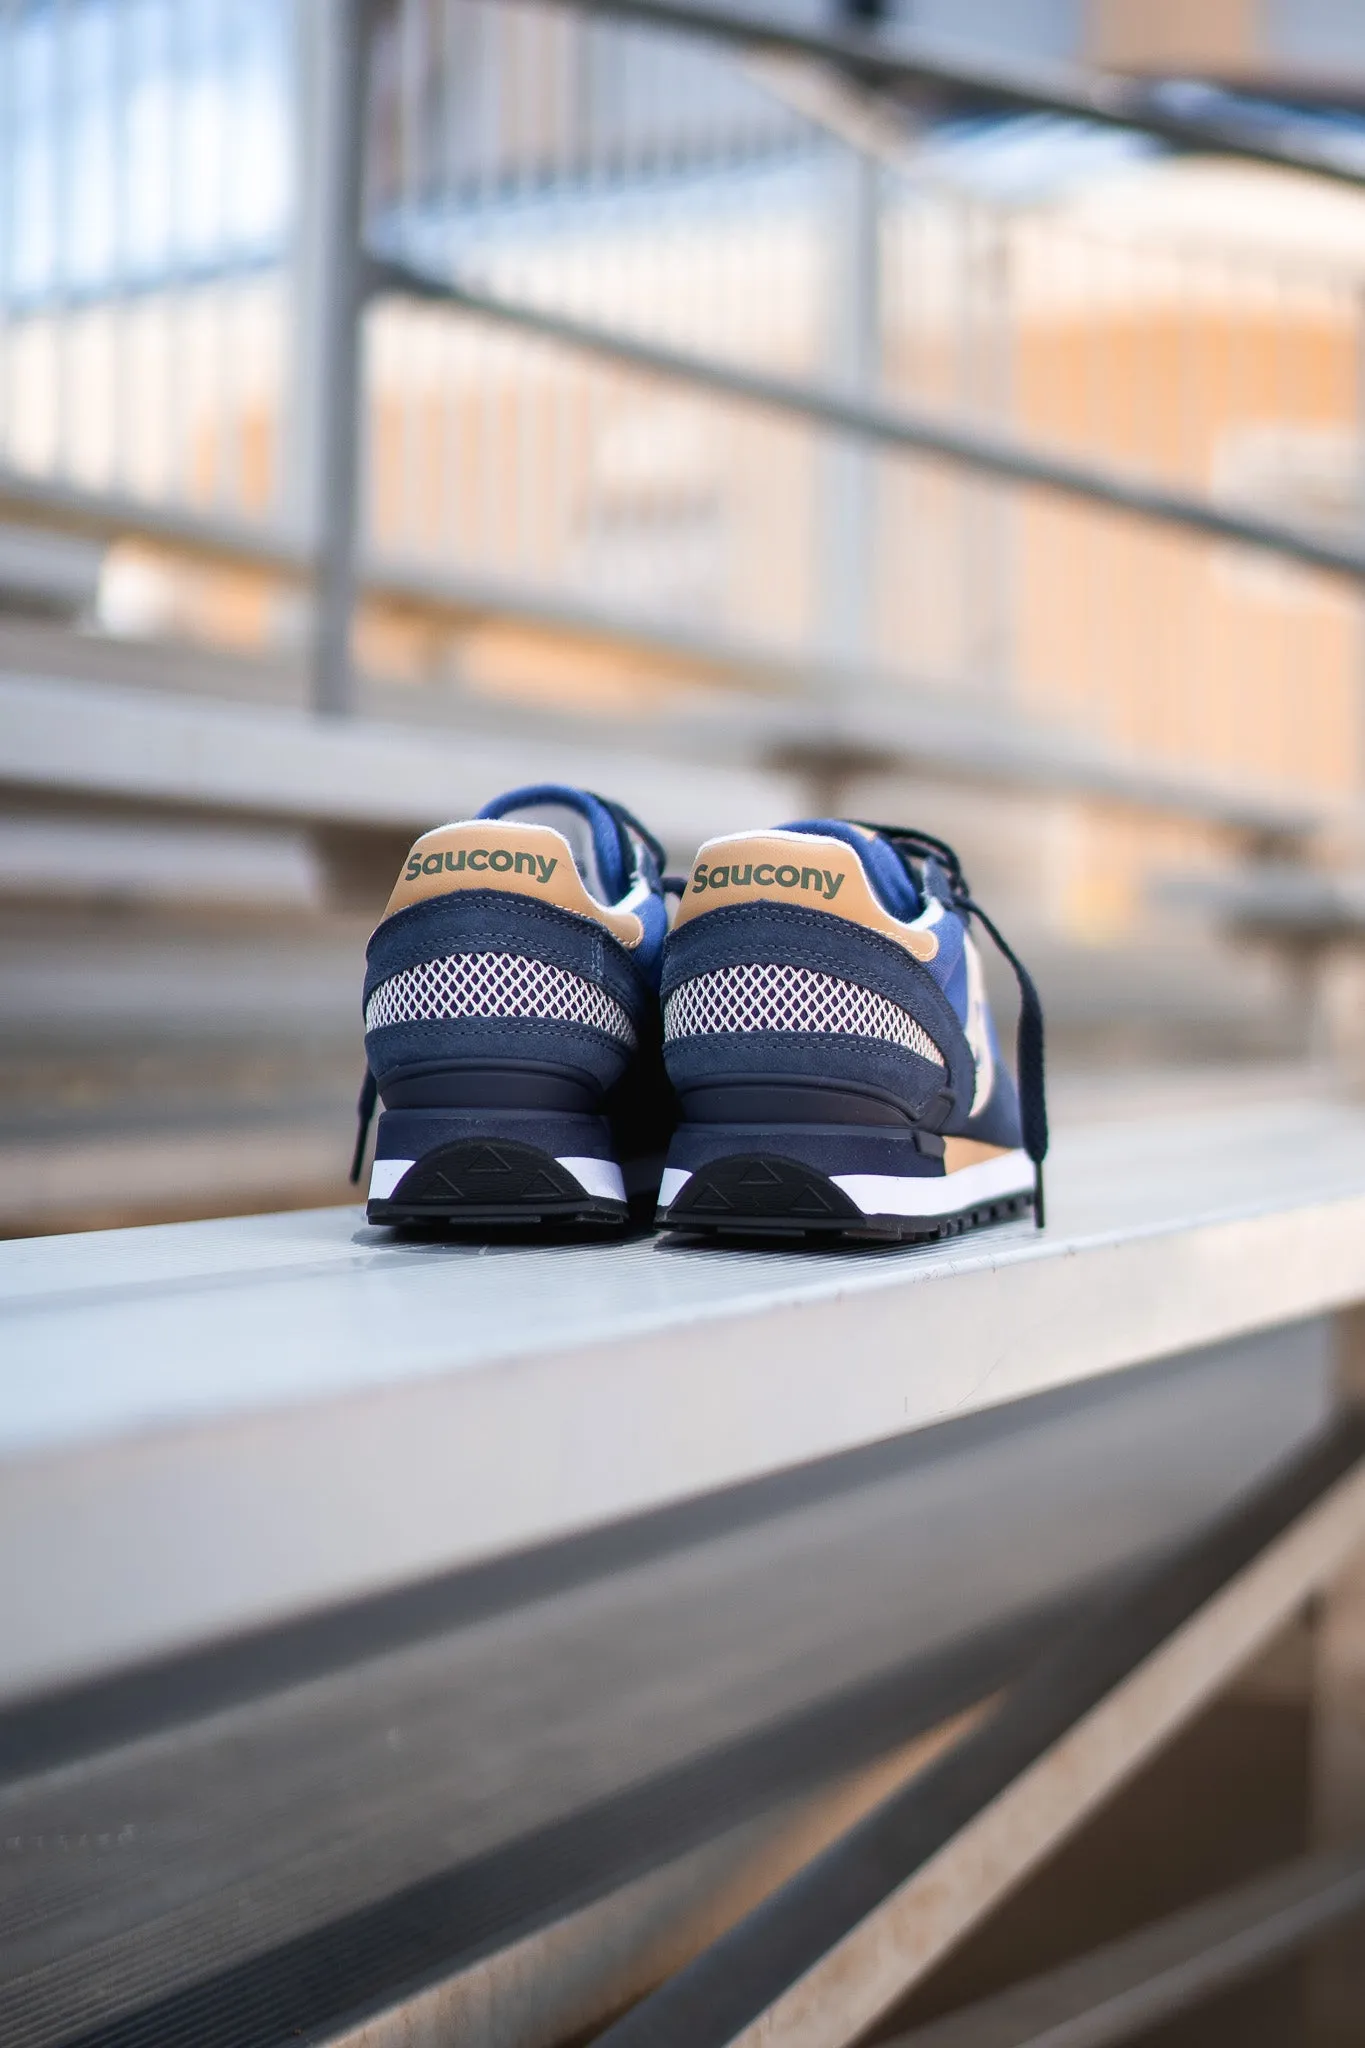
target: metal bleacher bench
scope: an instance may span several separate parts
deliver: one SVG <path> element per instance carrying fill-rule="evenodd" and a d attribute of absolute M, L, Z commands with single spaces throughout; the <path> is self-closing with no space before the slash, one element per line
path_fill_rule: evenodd
<path fill-rule="evenodd" d="M 74 2042 L 549 2044 L 606 2030 L 613 2043 L 838 2043 L 858 2038 L 1365 1545 L 1365 1436 L 1338 1386 L 1340 1334 L 1365 1296 L 1365 1112 L 1322 1101 L 1096 1126 L 1065 1135 L 1050 1162 L 1050 1228 L 1010 1225 L 938 1246 L 862 1254 L 705 1250 L 674 1239 L 528 1248 L 389 1241 L 348 1208 L 0 1244 L 0 2038 L 11 2048 Z M 1285 1877 L 1309 1932 L 1365 1904 L 1365 1860 L 1337 1852 Z M 1102 2003 L 1104 1969 L 1166 1984 L 1149 1941 L 1047 1994 Z M 955 2017 L 958 2044 L 1035 2038 L 984 2011 Z M 1237 1927 L 1287 1923 L 1265 1892 L 1216 1908 Z M 1213 1935 L 1177 1928 L 1167 1939 L 1210 1954 Z"/>

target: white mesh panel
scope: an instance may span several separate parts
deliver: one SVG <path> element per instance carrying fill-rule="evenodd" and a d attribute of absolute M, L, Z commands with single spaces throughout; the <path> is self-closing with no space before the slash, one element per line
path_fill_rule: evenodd
<path fill-rule="evenodd" d="M 946 1062 L 926 1031 L 906 1009 L 875 992 L 830 975 L 800 967 L 771 964 L 746 964 L 701 975 L 684 983 L 668 998 L 664 1010 L 665 1040 L 710 1033 L 758 1031 L 839 1033 L 890 1041 L 941 1067 Z"/>
<path fill-rule="evenodd" d="M 366 1031 L 394 1024 L 478 1016 L 550 1019 L 591 1026 L 633 1048 L 637 1037 L 626 1011 L 604 990 L 562 967 L 523 956 L 480 952 L 442 958 L 407 969 L 376 987 L 365 1006 Z"/>

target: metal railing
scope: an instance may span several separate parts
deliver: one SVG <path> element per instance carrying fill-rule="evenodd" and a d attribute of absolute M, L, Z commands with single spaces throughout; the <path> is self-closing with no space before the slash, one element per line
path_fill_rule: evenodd
<path fill-rule="evenodd" d="M 118 0 L 64 0 L 42 7 L 6 0 L 0 11 L 0 429 L 8 461 L 28 470 L 173 501 L 210 502 L 264 518 L 280 505 L 284 468 L 277 433 L 286 318 L 276 282 L 292 211 L 290 17 L 274 0 Z"/>
<path fill-rule="evenodd" d="M 0 450 L 11 501 L 124 505 L 133 500 L 208 551 L 215 518 L 286 580 L 313 571 L 315 702 L 346 710 L 355 555 L 444 622 L 450 668 L 487 682 L 458 626 L 464 592 L 506 621 L 555 621 L 671 661 L 704 619 L 710 675 L 814 678 L 827 744 L 860 743 L 926 693 L 1151 769 L 1332 806 L 1359 786 L 1356 680 L 1365 274 L 1350 245 L 1365 198 L 1317 186 L 1311 235 L 1286 183 L 1259 183 L 1255 231 L 1237 223 L 1266 166 L 1296 162 L 1350 189 L 1365 177 L 1355 136 L 1118 82 L 957 68 L 922 46 L 886 54 L 864 38 L 798 32 L 746 11 L 651 3 L 554 6 L 535 0 L 249 0 L 69 0 L 40 11 L 10 1 L 1 11 Z M 949 118 L 964 89 L 1029 119 Z M 1153 138 L 1246 164 L 1152 160 Z M 257 632 L 287 631 L 291 610 L 256 596 Z M 104 196 L 82 226 L 70 195 L 97 177 Z"/>

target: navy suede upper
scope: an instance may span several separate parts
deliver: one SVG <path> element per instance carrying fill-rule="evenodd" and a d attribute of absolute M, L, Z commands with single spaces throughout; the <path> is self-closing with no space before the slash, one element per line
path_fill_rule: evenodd
<path fill-rule="evenodd" d="M 1013 1148 L 1020 1143 L 1020 1112 L 1017 1088 L 1012 1074 L 997 1060 L 991 1094 L 979 1115 L 969 1117 L 960 1127 L 954 1123 L 953 1129 L 957 1134 L 985 1143 Z"/>
<path fill-rule="evenodd" d="M 748 1072 L 753 1055 L 740 1052 L 745 1042 L 767 1045 L 767 1061 L 800 1038 L 808 1042 L 794 1071 L 812 1071 L 832 1080 L 842 1074 L 896 1090 L 896 1074 L 916 1098 L 925 1095 L 924 1074 L 935 1075 L 934 1090 L 950 1089 L 959 1104 L 970 1104 L 975 1084 L 975 1064 L 957 1016 L 929 969 L 893 940 L 832 913 L 781 904 L 750 903 L 709 910 L 673 932 L 666 951 L 662 991 L 665 999 L 680 983 L 724 967 L 773 962 L 824 972 L 881 994 L 915 1016 L 944 1057 L 947 1072 L 890 1043 L 829 1033 L 734 1032 L 708 1042 L 734 1048 Z M 681 1052 L 688 1041 L 672 1041 L 665 1049 L 670 1075 L 682 1081 L 681 1059 L 690 1070 L 692 1057 Z"/>
<path fill-rule="evenodd" d="M 744 1031 L 691 1036 L 666 1043 L 665 1060 L 671 1082 L 685 1096 L 689 1088 L 733 1080 L 819 1080 L 830 1084 L 853 1083 L 876 1091 L 917 1119 L 951 1086 L 943 1068 L 891 1042 L 837 1033 Z M 954 1117 L 950 1126 L 956 1130 L 961 1117 Z"/>
<path fill-rule="evenodd" d="M 416 1021 L 385 1026 L 365 1034 L 365 1047 L 370 1066 L 382 1090 L 407 1069 L 443 1061 L 486 1061 L 491 1067 L 506 1061 L 529 1061 L 588 1080 L 603 1091 L 614 1085 L 624 1071 L 630 1053 L 621 1041 L 587 1026 L 558 1019 L 477 1017 Z"/>
<path fill-rule="evenodd" d="M 877 916 L 861 923 L 852 900 L 828 909 L 777 895 L 784 869 L 730 868 L 723 850 L 694 870 L 686 920 L 670 933 L 663 966 L 664 1060 L 681 1108 L 664 1179 L 665 1222 L 702 1233 L 913 1237 L 951 1232 L 1032 1206 L 1040 1225 L 1044 1216 L 1041 1161 L 1046 1149 L 1041 1007 L 1031 978 L 971 894 L 954 851 L 927 833 L 817 818 L 782 830 L 835 839 L 857 856 L 874 898 L 905 931 Z M 1015 969 L 1020 989 L 1019 1058 L 1025 1081 L 1024 1100 L 1000 1056 L 970 929 L 975 918 Z"/>
<path fill-rule="evenodd" d="M 778 1078 L 854 1083 L 874 1089 L 941 1131 L 1011 1148 L 1020 1144 L 1018 1100 L 1013 1079 L 997 1057 L 993 1092 L 977 1117 L 970 1113 L 978 1081 L 975 1061 L 963 1028 L 968 1004 L 963 920 L 949 908 L 935 928 L 941 944 L 935 961 L 922 964 L 892 938 L 831 913 L 776 902 L 728 905 L 702 913 L 669 935 L 662 981 L 663 999 L 694 978 L 726 968 L 771 963 L 821 972 L 882 995 L 913 1015 L 943 1056 L 944 1068 L 889 1040 L 840 1032 L 735 1030 L 691 1034 L 665 1043 L 665 1060 L 670 1078 L 685 1098 L 690 1089 L 718 1082 Z"/>
<path fill-rule="evenodd" d="M 548 830 L 569 856 L 592 905 L 631 912 L 641 927 L 636 945 L 625 946 L 588 907 L 577 911 L 511 888 L 451 886 L 399 908 L 380 923 L 367 948 L 362 1005 L 376 1023 L 365 1032 L 366 1067 L 351 1178 L 362 1171 L 369 1120 L 382 1099 L 368 1214 L 390 1220 L 390 1200 L 455 1202 L 459 1220 L 472 1215 L 470 1190 L 442 1173 L 429 1185 L 420 1179 L 424 1159 L 491 1135 L 545 1156 L 555 1200 L 592 1198 L 591 1222 L 617 1221 L 613 1175 L 619 1165 L 627 1197 L 649 1194 L 676 1118 L 661 1056 L 658 987 L 667 922 L 661 841 L 622 804 L 564 784 L 537 784 L 507 792 L 486 804 L 478 817 Z M 473 1195 L 497 1205 L 550 1199 L 535 1178 L 508 1196 L 478 1175 L 515 1171 L 512 1164 L 478 1154 Z M 469 871 L 448 853 L 406 864 L 405 874 Z M 489 853 L 489 869 L 511 875 L 511 854 Z M 584 1179 L 583 1161 L 604 1161 L 613 1171 Z"/>
<path fill-rule="evenodd" d="M 652 992 L 647 976 L 630 951 L 593 919 L 511 892 L 477 889 L 456 891 L 407 906 L 382 921 L 368 945 L 364 995 L 366 1003 L 376 987 L 404 969 L 432 960 L 467 953 L 517 953 L 551 962 L 607 989 L 638 1026 L 648 1012 Z"/>
<path fill-rule="evenodd" d="M 627 1014 L 642 1045 L 657 1031 L 657 998 L 632 954 L 596 921 L 516 893 L 484 889 L 453 892 L 407 906 L 381 922 L 368 945 L 364 997 L 366 1004 L 376 988 L 403 970 L 463 954 L 510 954 L 562 967 L 610 994 Z M 586 1024 L 549 1017 L 464 1016 L 398 1022 L 365 1033 L 368 1064 L 381 1090 L 405 1070 L 439 1061 L 529 1061 L 579 1077 L 604 1092 L 619 1082 L 632 1055 L 620 1038 Z"/>

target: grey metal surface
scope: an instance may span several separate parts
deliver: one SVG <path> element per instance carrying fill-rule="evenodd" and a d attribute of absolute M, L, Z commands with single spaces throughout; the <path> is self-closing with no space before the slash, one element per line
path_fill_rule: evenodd
<path fill-rule="evenodd" d="M 450 816 L 471 814 L 496 790 L 525 780 L 529 754 L 546 777 L 593 787 L 601 778 L 604 751 L 589 732 L 544 734 L 531 750 L 525 731 L 424 732 L 374 721 L 323 724 L 298 712 L 70 682 L 13 677 L 0 679 L 0 784 L 138 805 L 307 821 L 413 835 Z M 760 766 L 661 758 L 646 747 L 644 733 L 607 756 L 614 775 L 664 839 L 691 852 L 700 837 L 800 810 L 798 775 Z"/>
<path fill-rule="evenodd" d="M 1091 1394 L 1012 1411 L 883 1452 L 874 1462 L 812 1470 L 791 1495 L 735 1496 L 663 1535 L 623 1527 L 593 1565 L 557 1585 L 511 1570 L 495 1594 L 452 1586 L 447 1626 L 243 1700 L 199 1700 L 197 1715 L 145 1735 L 118 1726 L 115 1747 L 32 1770 L 0 1794 L 0 1837 L 19 1847 L 0 1861 L 0 2034 L 30 2048 L 266 1951 L 420 1881 L 522 1843 L 529 1868 L 556 1860 L 546 1829 L 656 1782 L 692 1759 L 722 1759 L 735 1744 L 1040 1607 L 1086 1591 L 1100 1575 L 1174 1543 L 1320 1426 L 1328 1402 L 1329 1354 L 1323 1326 L 1309 1323 L 1124 1377 Z M 683 1784 L 641 1812 L 683 1831 L 703 1788 Z M 759 1777 L 754 1762 L 736 1772 L 726 1824 L 740 1817 Z M 205 1579 L 218 1564 L 185 1524 L 163 1538 L 187 1547 Z M 650 1845 L 643 1819 L 634 1849 L 648 1868 Z M 98 1714 L 86 1730 L 86 1749 L 100 1751 Z M 458 1953 L 471 1930 L 452 1924 L 449 1944 Z M 514 1880 L 504 1938 L 518 1926 Z"/>
<path fill-rule="evenodd" d="M 328 2048 L 474 2048 L 556 2048 L 602 2024 L 688 1958 L 750 1901 L 756 1902 L 896 1782 L 886 1759 L 880 1760 L 849 1778 L 739 1827 L 488 1954 L 433 1974 L 427 1983 L 324 2034 Z M 921 1764 L 921 1743 L 897 1752 L 902 1777 Z"/>
<path fill-rule="evenodd" d="M 807 665 L 702 633 L 671 638 L 626 615 L 554 619 L 513 592 L 397 572 L 382 587 L 419 605 L 490 614 L 703 664 L 738 686 L 734 696 L 589 726 L 571 716 L 538 716 L 529 706 L 465 700 L 434 707 L 422 741 L 412 737 L 412 704 L 389 692 L 404 727 L 366 718 L 348 751 L 281 705 L 258 705 L 250 731 L 230 694 L 293 694 L 271 674 L 215 677 L 224 703 L 125 687 L 128 670 L 166 670 L 165 650 L 154 663 L 115 642 L 76 642 L 65 649 L 65 675 L 0 672 L 0 784 L 59 797 L 122 796 L 132 803 L 218 808 L 425 827 L 451 810 L 450 794 L 431 794 L 439 765 L 443 791 L 465 786 L 480 803 L 498 775 L 517 780 L 530 753 L 603 781 L 603 766 L 630 788 L 663 786 L 665 755 L 678 775 L 695 772 L 695 794 L 655 824 L 703 837 L 711 813 L 700 792 L 742 778 L 752 807 L 743 822 L 797 801 L 806 763 L 815 773 L 830 762 L 936 771 L 953 783 L 1081 794 L 1280 839 L 1300 837 L 1349 814 L 1341 798 L 1256 777 L 1236 778 L 1129 756 L 1045 722 L 948 700 L 929 687 L 910 688 L 875 670 Z M 367 802 L 336 794 L 336 763 L 378 749 L 387 768 L 365 778 Z M 253 770 L 244 778 L 230 769 L 244 733 Z M 129 739 L 135 738 L 144 770 L 120 763 Z M 459 748 L 447 735 L 462 711 Z"/>
<path fill-rule="evenodd" d="M 36 533 L 29 528 L 0 523 L 0 611 L 77 621 L 92 610 L 98 594 L 103 547 L 71 536 Z"/>
<path fill-rule="evenodd" d="M 309 558 L 305 542 L 273 520 L 252 519 L 230 510 L 168 504 L 111 487 L 95 489 L 80 480 L 29 473 L 8 463 L 0 469 L 0 507 L 13 517 L 43 527 L 106 539 L 121 533 L 169 547 L 212 555 L 232 565 L 272 571 L 300 578 L 307 572 Z"/>
<path fill-rule="evenodd" d="M 625 1882 L 663 1820 L 679 1832 L 707 1817 L 699 1786 L 748 1742 L 889 1686 L 1170 1544 L 1309 1436 L 1327 1413 L 1331 1357 L 1324 1313 L 1365 1293 L 1365 1115 L 1323 1103 L 1078 1132 L 1058 1145 L 1050 1231 L 1007 1228 L 947 1247 L 867 1257 L 702 1253 L 668 1240 L 531 1250 L 394 1245 L 344 1211 L 0 1245 L 0 1546 L 26 1563 L 5 1585 L 7 1735 L 18 1776 L 2 1796 L 3 2032 L 37 2048 L 236 1966 L 270 1973 L 286 1945 L 386 1912 L 405 1887 L 467 1881 L 500 1941 L 574 1869 L 576 1886 Z M 391 1588 L 338 1634 L 309 1613 Z M 437 1573 L 452 1574 L 419 1611 L 391 1604 Z M 177 1656 L 161 1675 L 117 1677 L 140 1658 Z M 748 1764 L 733 1779 L 739 1805 L 756 1782 Z"/>
<path fill-rule="evenodd" d="M 1186 1349 L 1331 1310 L 1365 1294 L 1365 1115 L 1326 1102 L 1089 1129 L 1061 1139 L 1050 1166 L 1050 1229 L 1006 1226 L 949 1245 L 865 1256 L 706 1252 L 664 1237 L 615 1246 L 515 1248 L 392 1243 L 345 1210 L 0 1245 L 0 1544 L 31 1564 L 4 1582 L 0 1618 L 11 1695 L 516 1549 Z"/>
<path fill-rule="evenodd" d="M 1258 861 L 1227 877 L 1183 878 L 1187 899 L 1203 903 L 1231 928 L 1261 938 L 1269 938 L 1305 949 L 1360 937 L 1365 930 L 1365 877 L 1359 872 L 1329 875 L 1284 862 Z"/>

